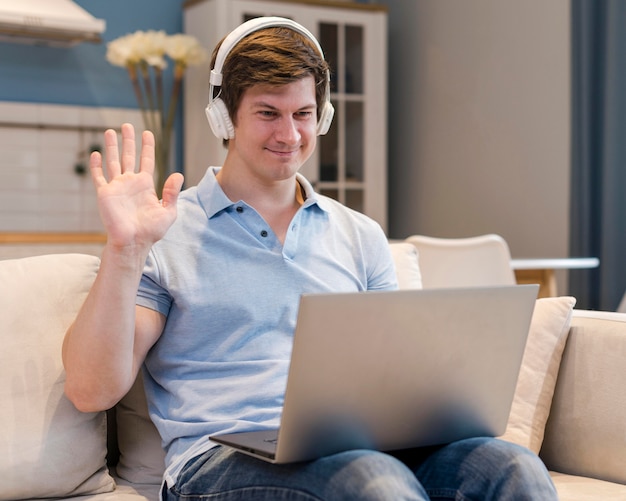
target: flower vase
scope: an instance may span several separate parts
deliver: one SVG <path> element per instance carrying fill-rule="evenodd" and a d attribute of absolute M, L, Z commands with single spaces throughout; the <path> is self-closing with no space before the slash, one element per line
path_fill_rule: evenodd
<path fill-rule="evenodd" d="M 155 166 L 154 173 L 155 189 L 158 197 L 162 198 L 163 186 L 169 174 L 174 170 L 170 168 L 174 163 L 171 157 L 172 147 L 172 130 L 184 73 L 187 66 L 201 64 L 207 57 L 206 51 L 194 37 L 183 34 L 167 35 L 164 30 L 157 31 L 153 30 L 145 31 L 140 30 L 118 38 L 108 43 L 106 57 L 111 64 L 126 68 L 139 106 L 142 112 L 145 128 L 153 132 L 155 139 Z M 164 87 L 163 82 L 164 70 L 167 66 L 166 55 L 175 63 L 172 73 L 172 85 L 169 102 L 164 95 Z"/>
<path fill-rule="evenodd" d="M 155 138 L 156 142 L 155 149 L 155 163 L 154 176 L 155 190 L 158 198 L 161 199 L 164 184 L 170 173 L 170 168 L 169 168 L 171 160 L 170 155 L 171 147 L 170 149 L 171 139 L 169 138 Z"/>

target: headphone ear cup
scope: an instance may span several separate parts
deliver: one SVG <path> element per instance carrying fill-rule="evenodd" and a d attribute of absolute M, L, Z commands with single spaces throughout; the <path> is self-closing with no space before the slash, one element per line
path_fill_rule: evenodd
<path fill-rule="evenodd" d="M 325 135 L 329 131 L 334 115 L 334 107 L 330 101 L 326 101 L 322 109 L 317 125 L 317 135 Z"/>
<path fill-rule="evenodd" d="M 206 116 L 212 131 L 216 137 L 226 140 L 234 138 L 234 127 L 230 119 L 229 114 L 224 103 L 220 98 L 216 98 L 209 103 L 205 110 Z"/>

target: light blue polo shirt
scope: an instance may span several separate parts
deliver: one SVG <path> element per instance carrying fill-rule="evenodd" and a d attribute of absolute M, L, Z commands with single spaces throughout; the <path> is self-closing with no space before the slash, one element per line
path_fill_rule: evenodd
<path fill-rule="evenodd" d="M 216 180 L 217 168 L 210 168 L 198 186 L 185 190 L 179 198 L 177 220 L 162 240 L 154 245 L 148 258 L 138 294 L 137 304 L 156 310 L 168 316 L 163 333 L 147 356 L 144 374 L 150 414 L 161 435 L 166 452 L 166 481 L 171 487 L 185 462 L 215 445 L 206 438 L 211 434 L 272 428 L 279 425 L 299 298 L 302 293 L 358 291 L 397 288 L 396 276 L 386 237 L 379 225 L 369 218 L 313 191 L 311 185 L 299 174 L 298 180 L 307 198 L 293 218 L 283 246 L 255 209 L 243 202 L 229 200 Z"/>

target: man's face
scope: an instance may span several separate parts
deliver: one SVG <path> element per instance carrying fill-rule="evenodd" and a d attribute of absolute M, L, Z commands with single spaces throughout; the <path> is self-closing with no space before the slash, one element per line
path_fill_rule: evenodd
<path fill-rule="evenodd" d="M 312 153 L 316 144 L 316 133 L 317 119 L 314 78 L 310 76 L 282 86 L 254 85 L 243 94 L 237 114 L 234 139 L 229 143 L 229 155 L 233 155 L 238 164 L 250 173 L 267 181 L 276 181 L 292 177 Z"/>

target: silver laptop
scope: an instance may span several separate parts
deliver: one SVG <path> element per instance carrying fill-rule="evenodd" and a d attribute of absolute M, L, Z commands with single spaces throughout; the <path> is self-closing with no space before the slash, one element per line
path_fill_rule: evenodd
<path fill-rule="evenodd" d="M 464 289 L 439 289 L 303 295 L 300 302 L 280 430 L 235 433 L 211 436 L 211 440 L 273 463 L 285 463 L 309 460 L 345 450 L 363 448 L 387 451 L 446 443 L 475 436 L 497 436 L 503 433 L 508 419 L 538 289 L 535 284 Z"/>

